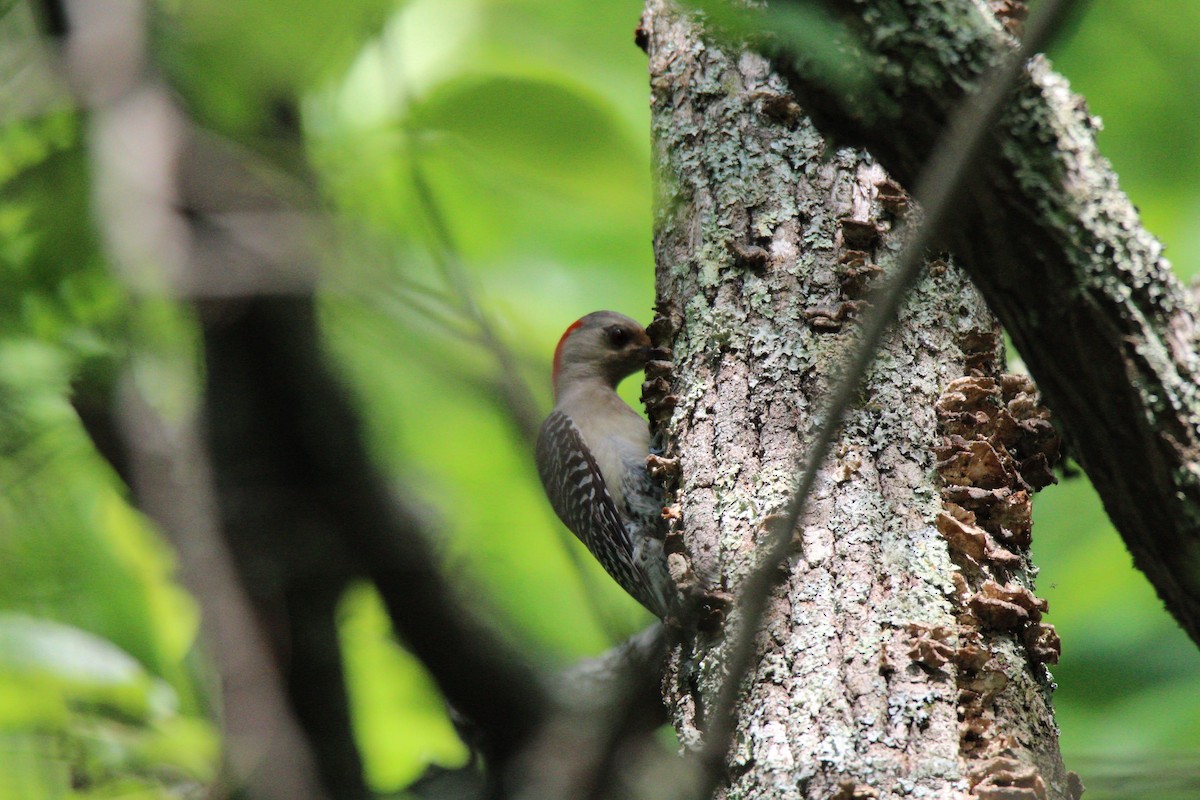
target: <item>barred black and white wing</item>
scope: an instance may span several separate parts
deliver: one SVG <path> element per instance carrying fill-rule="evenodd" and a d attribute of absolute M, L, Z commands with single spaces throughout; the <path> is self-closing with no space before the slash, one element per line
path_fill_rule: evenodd
<path fill-rule="evenodd" d="M 661 590 L 656 590 L 643 570 L 643 546 L 636 547 L 632 535 L 616 506 L 599 467 L 577 426 L 566 414 L 556 410 L 543 423 L 537 440 L 537 460 L 540 476 L 550 502 L 559 518 L 581 541 L 622 588 L 660 618 L 665 616 L 667 609 Z"/>

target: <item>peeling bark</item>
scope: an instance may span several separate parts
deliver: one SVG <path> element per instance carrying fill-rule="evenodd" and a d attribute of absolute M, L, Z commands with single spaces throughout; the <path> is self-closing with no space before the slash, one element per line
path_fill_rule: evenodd
<path fill-rule="evenodd" d="M 1060 760 L 1044 657 L 1052 648 L 1041 622 L 1026 545 L 1004 540 L 1013 527 L 977 525 L 962 512 L 943 525 L 963 543 L 978 542 L 975 573 L 956 562 L 938 518 L 955 513 L 942 499 L 943 488 L 971 491 L 991 476 L 1025 483 L 1026 456 L 958 433 L 968 457 L 957 458 L 957 441 L 944 445 L 937 404 L 948 386 L 966 376 L 1000 385 L 996 370 L 1002 358 L 997 324 L 974 287 L 949 260 L 935 259 L 903 308 L 816 483 L 795 547 L 762 621 L 756 665 L 746 683 L 722 797 L 822 798 L 1000 796 L 1067 797 L 1069 781 Z M 797 460 L 854 334 L 865 293 L 900 250 L 896 221 L 910 211 L 903 190 L 861 151 L 831 149 L 794 104 L 781 77 L 759 55 L 726 51 L 702 40 L 698 28 L 659 0 L 649 0 L 639 35 L 650 56 L 654 139 L 660 174 L 655 243 L 660 318 L 651 331 L 674 348 L 674 373 L 649 376 L 661 403 L 652 414 L 679 473 L 667 544 L 672 575 L 685 590 L 732 595 L 762 555 L 758 545 L 795 488 Z M 695 749 L 723 679 L 728 627 L 740 624 L 737 614 L 671 649 L 666 689 L 681 742 Z M 999 626 L 970 604 L 978 593 L 1023 611 Z M 938 461 L 956 478 L 953 484 L 939 479 Z"/>

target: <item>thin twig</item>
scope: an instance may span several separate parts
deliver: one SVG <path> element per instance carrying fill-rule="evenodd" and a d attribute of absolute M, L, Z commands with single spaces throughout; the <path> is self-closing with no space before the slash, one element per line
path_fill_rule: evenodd
<path fill-rule="evenodd" d="M 414 148 L 410 157 L 411 177 L 419 205 L 423 211 L 431 229 L 433 241 L 430 250 L 449 288 L 455 293 L 463 312 L 479 331 L 484 347 L 496 361 L 498 380 L 510 414 L 520 433 L 530 443 L 535 442 L 541 419 L 533 394 L 520 375 L 519 365 L 515 356 L 498 334 L 491 318 L 476 300 L 469 277 L 458 255 L 459 250 L 439 205 L 421 167 Z"/>
<path fill-rule="evenodd" d="M 483 346 L 496 362 L 498 378 L 507 411 L 519 433 L 532 447 L 542 421 L 533 392 L 521 377 L 519 360 L 498 334 L 493 319 L 478 302 L 446 216 L 442 211 L 421 165 L 420 151 L 414 130 L 403 128 L 402 133 L 410 167 L 410 177 L 416 196 L 417 205 L 429 227 L 431 238 L 429 250 L 451 296 L 442 298 L 451 307 L 451 300 L 458 302 L 458 310 L 477 329 Z M 394 37 L 386 36 L 380 42 L 385 54 L 385 60 L 394 64 L 393 68 L 385 70 L 383 77 L 391 94 L 401 106 L 406 105 L 412 94 L 407 85 L 402 52 L 394 49 Z"/>
<path fill-rule="evenodd" d="M 373 287 L 359 287 L 353 292 L 359 300 L 373 306 L 399 322 L 403 317 L 393 309 L 397 304 L 408 310 L 417 313 L 449 335 L 467 344 L 478 346 L 484 344 L 481 337 L 455 316 L 454 311 L 441 308 L 429 302 L 421 296 L 405 291 L 401 285 L 390 291 L 385 287 L 383 294 Z"/>
<path fill-rule="evenodd" d="M 495 385 L 500 391 L 483 393 L 486 398 L 496 400 L 532 453 L 542 418 L 534 394 L 523 377 L 522 359 L 509 347 L 498 333 L 491 317 L 477 299 L 447 219 L 421 166 L 420 150 L 413 130 L 404 130 L 409 159 L 411 178 L 418 204 L 429 226 L 432 239 L 429 250 L 461 312 L 478 331 L 478 341 L 495 362 Z M 586 602 L 599 627 L 615 642 L 621 636 L 612 614 L 602 599 L 602 592 L 598 577 L 589 567 L 577 544 L 563 526 L 557 523 L 553 526 L 557 538 L 581 583 Z M 391 39 L 385 39 L 382 44 L 389 59 L 396 62 L 396 67 L 387 71 L 385 79 L 392 81 L 392 93 L 399 98 L 408 98 L 411 94 L 404 82 L 405 71 L 401 65 L 403 53 L 393 52 Z"/>
<path fill-rule="evenodd" d="M 518 358 L 498 334 L 490 317 L 476 299 L 445 216 L 421 168 L 415 150 L 410 156 L 412 178 L 419 204 L 431 228 L 434 241 L 430 250 L 446 281 L 458 298 L 463 311 L 477 328 L 480 343 L 496 362 L 496 385 L 499 389 L 502 406 L 532 450 L 541 421 L 532 392 L 522 377 Z M 555 524 L 554 528 L 563 550 L 580 580 L 586 600 L 594 618 L 611 640 L 619 639 L 618 628 L 601 597 L 601 589 L 594 572 L 588 568 L 587 559 L 563 525 Z"/>
<path fill-rule="evenodd" d="M 1027 60 L 1042 49 L 1070 12 L 1075 0 L 1046 0 L 1034 15 L 1021 46 L 988 76 L 982 88 L 963 103 L 919 177 L 914 197 L 923 211 L 922 221 L 905 244 L 891 277 L 874 295 L 871 310 L 863 321 L 861 334 L 846 363 L 799 469 L 798 485 L 783 522 L 769 545 L 768 554 L 742 584 L 738 605 L 740 613 L 728 651 L 727 676 L 715 701 L 700 758 L 708 779 L 700 796 L 710 797 L 722 779 L 724 764 L 735 727 L 735 708 L 753 659 L 755 642 L 770 593 L 778 582 L 779 568 L 791 551 L 793 534 L 803 516 L 811 490 L 835 436 L 884 335 L 921 271 L 928 247 L 941 239 L 969 182 L 986 159 L 984 149 L 990 140 L 989 136 L 1025 70 Z"/>

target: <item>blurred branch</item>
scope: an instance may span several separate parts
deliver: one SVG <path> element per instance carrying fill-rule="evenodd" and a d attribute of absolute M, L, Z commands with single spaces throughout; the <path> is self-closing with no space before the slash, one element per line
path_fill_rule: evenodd
<path fill-rule="evenodd" d="M 175 106 L 146 63 L 140 4 L 111 2 L 72 7 L 66 55 L 78 92 L 92 106 L 92 153 L 97 165 L 100 222 L 113 256 L 136 292 L 151 299 L 182 287 L 195 298 L 204 337 L 207 385 L 203 412 L 213 464 L 192 420 L 169 424 L 143 394 L 144 377 L 127 379 L 118 411 L 129 451 L 128 460 L 106 445 L 119 472 L 132 476 L 138 503 L 171 534 L 190 586 L 200 601 L 222 679 L 227 742 L 237 776 L 255 797 L 319 798 L 318 766 L 326 788 L 338 798 L 366 798 L 367 792 L 350 725 L 333 612 L 345 583 L 360 572 L 374 579 L 399 634 L 428 668 L 447 698 L 483 732 L 486 753 L 501 765 L 529 738 L 548 708 L 548 697 L 525 662 L 460 607 L 439 573 L 420 518 L 393 496 L 368 459 L 354 413 L 321 354 L 312 293 L 314 259 L 310 238 L 320 220 L 291 208 L 248 154 L 197 131 Z M 112 423 L 88 409 L 89 429 L 102 438 Z M 304 724 L 316 756 L 316 766 L 292 713 Z M 262 629 L 274 634 L 269 649 Z"/>
<path fill-rule="evenodd" d="M 170 535 L 179 555 L 184 581 L 204 609 L 202 623 L 220 675 L 229 758 L 235 774 L 258 798 L 324 798 L 310 749 L 287 704 L 281 678 L 221 535 L 210 465 L 193 417 L 188 412 L 169 422 L 145 395 L 145 377 L 134 372 L 122 379 L 114 417 L 89 407 L 82 416 L 119 473 L 130 478 L 139 506 Z M 173 264 L 185 244 L 186 228 L 171 222 L 175 156 L 183 149 L 182 122 L 163 85 L 146 69 L 143 7 L 135 2 L 45 3 L 45 14 L 66 37 L 62 43 L 68 80 L 91 112 L 90 143 L 98 177 L 98 192 L 117 201 L 97 216 L 115 261 L 130 274 L 144 268 L 144 261 Z M 115 445 L 118 429 L 124 446 Z M 120 191 L 137 186 L 141 191 Z"/>
<path fill-rule="evenodd" d="M 249 599 L 235 571 L 231 557 L 220 534 L 210 466 L 193 422 L 170 426 L 150 404 L 133 379 L 126 384 L 118 410 L 122 428 L 129 442 L 134 490 L 139 507 L 170 536 L 178 554 L 185 584 L 203 608 L 203 627 L 219 671 L 225 736 L 236 780 L 245 784 L 255 798 L 320 798 L 326 796 L 316 780 L 317 773 L 309 747 L 285 699 L 282 676 L 273 661 Z"/>
<path fill-rule="evenodd" d="M 448 285 L 458 299 L 462 313 L 472 322 L 479 332 L 483 346 L 496 361 L 496 380 L 506 411 L 524 440 L 533 448 L 542 419 L 531 391 L 521 376 L 520 366 L 514 354 L 498 334 L 490 317 L 476 301 L 469 277 L 458 256 L 458 249 L 442 212 L 414 153 L 411 159 L 411 176 L 420 206 L 432 231 L 433 241 L 430 250 Z"/>
<path fill-rule="evenodd" d="M 633 773 L 623 761 L 632 749 L 661 767 L 666 760 L 682 763 L 654 743 L 650 735 L 668 720 L 660 689 L 668 647 L 668 629 L 657 623 L 593 659 L 587 659 L 552 676 L 551 687 L 558 700 L 558 711 L 512 767 L 507 784 L 511 794 L 528 800 L 601 797 L 624 798 L 655 796 L 629 784 L 629 775 L 612 774 L 621 770 Z M 405 793 L 431 800 L 477 800 L 486 795 L 478 768 L 471 764 L 453 771 L 431 766 Z"/>
<path fill-rule="evenodd" d="M 530 668 L 460 606 L 440 574 L 421 518 L 396 498 L 376 472 L 362 444 L 360 427 L 352 408 L 323 360 L 311 297 L 257 297 L 234 302 L 212 300 L 203 304 L 211 393 L 212 424 L 216 452 L 230 451 L 230 491 L 245 482 L 245 475 L 236 473 L 231 459 L 263 448 L 287 487 L 286 503 L 301 504 L 307 524 L 329 526 L 321 541 L 341 542 L 356 566 L 377 586 L 398 634 L 427 667 L 449 702 L 481 731 L 486 755 L 501 763 L 512 755 L 547 713 L 548 699 Z M 319 561 L 310 567 L 330 569 L 331 552 L 292 540 L 291 544 Z M 260 438 L 261 446 L 246 444 Z"/>
<path fill-rule="evenodd" d="M 668 719 L 661 691 L 671 631 L 663 624 L 655 624 L 601 655 L 581 662 L 557 675 L 554 684 L 563 711 L 550 720 L 514 767 L 513 778 L 521 797 L 533 800 L 559 800 L 566 797 L 581 800 L 610 800 L 640 797 L 666 798 L 671 794 L 661 786 L 647 787 L 644 783 L 645 774 L 658 772 L 671 765 L 680 766 L 682 762 L 656 742 L 652 733 Z"/>
<path fill-rule="evenodd" d="M 635 702 L 644 709 L 658 709 L 652 720 L 654 726 L 668 722 L 662 696 L 661 684 L 667 653 L 669 634 L 668 628 L 664 624 L 656 623 L 598 656 L 581 661 L 556 675 L 552 685 L 565 703 L 586 707 L 611 698 L 614 683 L 626 672 L 636 682 L 632 694 L 638 696 Z"/>

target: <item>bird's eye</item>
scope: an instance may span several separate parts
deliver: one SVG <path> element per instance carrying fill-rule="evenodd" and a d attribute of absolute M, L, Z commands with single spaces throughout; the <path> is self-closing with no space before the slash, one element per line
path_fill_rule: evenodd
<path fill-rule="evenodd" d="M 620 348 L 625 346 L 629 340 L 629 332 L 623 327 L 614 325 L 606 329 L 606 335 L 611 345 L 615 348 Z"/>

